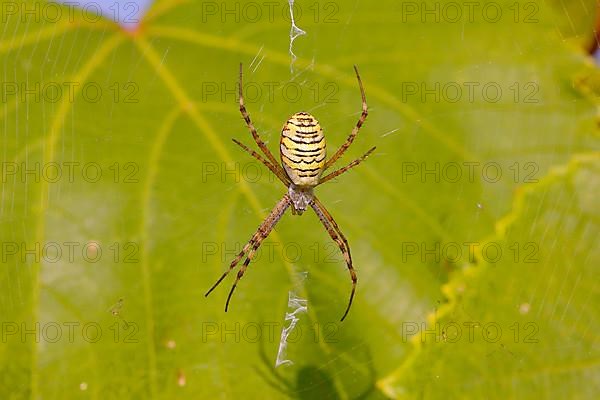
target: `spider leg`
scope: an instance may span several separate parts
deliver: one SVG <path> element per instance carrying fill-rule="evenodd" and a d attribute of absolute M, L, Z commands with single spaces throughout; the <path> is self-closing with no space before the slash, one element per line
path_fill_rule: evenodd
<path fill-rule="evenodd" d="M 243 96 L 243 90 L 242 77 L 243 73 L 242 64 L 240 63 L 239 93 L 239 108 L 242 115 L 255 141 L 263 153 L 276 169 L 280 170 L 281 174 L 283 171 L 277 162 L 274 156 L 260 137 L 251 121 L 249 114 L 245 106 Z"/>
<path fill-rule="evenodd" d="M 315 196 L 311 205 L 327 231 L 331 237 L 338 245 L 343 255 L 349 271 L 352 281 L 352 290 L 347 307 L 341 319 L 342 322 L 346 317 L 352 304 L 355 293 L 357 281 L 356 273 L 353 267 L 349 244 L 342 232 L 331 215 L 319 200 Z"/>
<path fill-rule="evenodd" d="M 247 257 L 239 271 L 235 282 L 229 294 L 226 305 L 225 311 L 226 311 L 232 294 L 238 282 L 244 274 L 245 270 L 252 259 L 256 251 L 259 247 L 261 243 L 270 233 L 276 224 L 283 215 L 286 210 L 291 204 L 290 199 L 288 194 L 285 194 L 261 224 L 248 243 L 244 246 L 242 250 L 231 263 L 230 266 L 210 289 L 206 292 L 205 297 L 209 295 L 223 280 L 247 253 Z"/>
<path fill-rule="evenodd" d="M 228 274 L 239 262 L 242 258 L 248 251 L 249 248 L 254 245 L 257 240 L 258 230 L 250 240 L 243 248 L 242 250 L 235 258 L 231 263 L 229 269 L 223 273 L 221 277 L 217 281 L 205 294 L 206 298 L 221 282 Z"/>
<path fill-rule="evenodd" d="M 281 171 L 259 154 L 242 143 L 235 139 L 231 139 L 243 149 L 270 169 L 271 173 L 272 172 L 287 188 L 291 182 L 287 176 L 281 174 Z"/>
<path fill-rule="evenodd" d="M 361 79 L 358 70 L 356 66 L 354 66 L 361 93 L 362 103 L 362 112 L 360 117 L 356 125 L 353 129 L 351 133 L 346 140 L 346 141 L 336 152 L 325 164 L 324 169 L 325 170 L 331 166 L 335 161 L 341 157 L 354 140 L 365 120 L 368 114 L 365 94 Z"/>
<path fill-rule="evenodd" d="M 369 151 L 359 158 L 353 161 L 348 165 L 329 174 L 324 177 L 319 179 L 319 185 L 328 181 L 342 174 L 348 170 L 359 164 L 367 158 L 377 147 L 372 147 Z"/>
<path fill-rule="evenodd" d="M 256 251 L 265 237 L 261 237 L 252 247 L 252 248 L 248 254 L 246 259 L 238 272 L 235 280 L 232 286 L 228 295 L 225 307 L 225 311 L 227 313 L 230 300 L 237 285 L 239 281 L 243 276 L 249 264 L 254 257 Z"/>

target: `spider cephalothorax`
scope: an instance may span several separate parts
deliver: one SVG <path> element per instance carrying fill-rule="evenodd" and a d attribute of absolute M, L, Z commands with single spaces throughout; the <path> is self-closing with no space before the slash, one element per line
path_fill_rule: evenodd
<path fill-rule="evenodd" d="M 293 214 L 301 215 L 314 201 L 314 196 L 312 187 L 298 187 L 293 184 L 291 184 L 288 189 L 288 193 L 290 200 L 292 204 L 292 210 Z"/>
<path fill-rule="evenodd" d="M 366 154 L 340 169 L 323 176 L 322 175 L 334 162 L 341 157 L 353 141 L 367 116 L 367 106 L 363 86 L 356 66 L 354 67 L 361 92 L 362 102 L 362 113 L 355 127 L 345 142 L 330 159 L 326 161 L 326 144 L 324 135 L 319 123 L 312 115 L 305 112 L 296 113 L 289 118 L 283 128 L 280 143 L 281 166 L 258 134 L 244 105 L 242 89 L 242 66 L 240 63 L 239 102 L 241 113 L 255 141 L 266 158 L 233 138 L 233 141 L 270 169 L 289 190 L 266 218 L 249 241 L 231 263 L 228 268 L 206 294 L 207 297 L 237 264 L 246 256 L 228 296 L 225 307 L 226 312 L 233 292 L 261 243 L 268 235 L 290 205 L 293 213 L 300 215 L 310 207 L 314 210 L 331 237 L 339 245 L 350 273 L 353 285 L 347 308 L 341 320 L 348 314 L 355 293 L 357 278 L 353 266 L 348 243 L 332 216 L 313 193 L 313 188 L 336 177 L 362 162 L 376 147 L 371 148 Z"/>

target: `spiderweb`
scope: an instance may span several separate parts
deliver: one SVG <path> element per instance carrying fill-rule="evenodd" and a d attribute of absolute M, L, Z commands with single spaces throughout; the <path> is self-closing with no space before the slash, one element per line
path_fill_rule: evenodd
<path fill-rule="evenodd" d="M 371 398 L 412 396 L 459 397 L 468 390 L 476 397 L 512 397 L 516 391 L 528 397 L 592 398 L 598 391 L 598 289 L 594 266 L 598 265 L 596 69 L 584 56 L 596 14 L 596 3 L 504 2 L 475 6 L 470 20 L 467 3 L 398 3 L 281 1 L 269 6 L 253 2 L 83 2 L 55 20 L 55 2 L 3 2 L 0 28 L 2 177 L 0 192 L 0 398 L 75 398 L 84 393 L 105 398 L 252 397 Z M 237 108 L 236 87 L 240 60 L 244 67 L 246 101 L 253 123 L 276 156 L 281 127 L 289 115 L 300 110 L 311 111 L 324 127 L 330 154 L 346 139 L 360 115 L 360 96 L 352 65 L 359 66 L 371 114 L 339 166 L 343 166 L 375 144 L 378 150 L 363 165 L 315 191 L 348 239 L 358 276 L 357 296 L 346 321 L 338 323 L 352 285 L 342 256 L 314 215 L 285 215 L 239 283 L 227 314 L 222 309 L 236 270 L 207 300 L 201 295 L 226 268 L 285 190 L 266 170 L 229 141 L 233 137 L 255 148 Z M 496 162 L 503 173 L 497 182 L 481 171 Z M 491 263 L 482 245 L 503 250 L 500 260 Z M 295 271 L 307 271 L 312 279 L 295 288 Z M 457 164 L 464 175 L 455 182 L 449 174 Z M 465 243 L 478 243 L 473 261 Z M 442 251 L 460 248 L 463 256 Z M 94 18 L 96 4 L 104 18 Z"/>

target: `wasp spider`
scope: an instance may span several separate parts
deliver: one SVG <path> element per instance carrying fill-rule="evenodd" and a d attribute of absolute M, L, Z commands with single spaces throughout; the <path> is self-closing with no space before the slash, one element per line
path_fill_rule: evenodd
<path fill-rule="evenodd" d="M 318 122 L 311 114 L 304 112 L 296 113 L 288 119 L 283 128 L 280 141 L 281 166 L 259 136 L 245 107 L 242 91 L 242 67 L 240 63 L 239 90 L 239 104 L 241 113 L 256 143 L 264 155 L 258 153 L 235 139 L 233 141 L 252 156 L 261 162 L 281 180 L 288 190 L 262 223 L 249 241 L 231 263 L 229 268 L 208 291 L 205 296 L 209 295 L 241 260 L 245 256 L 245 260 L 238 272 L 237 276 L 228 296 L 225 307 L 226 312 L 235 288 L 255 254 L 261 243 L 270 233 L 290 205 L 293 214 L 301 215 L 310 206 L 315 212 L 331 237 L 340 248 L 352 279 L 352 289 L 347 307 L 341 319 L 343 321 L 350 309 L 355 293 L 357 278 L 353 265 L 348 242 L 331 215 L 313 192 L 314 188 L 342 174 L 366 159 L 375 149 L 375 146 L 362 156 L 344 167 L 323 176 L 323 173 L 339 159 L 353 142 L 368 114 L 364 89 L 356 66 L 354 67 L 362 97 L 362 113 L 356 125 L 342 146 L 336 151 L 332 157 L 326 160 L 326 144 L 323 132 Z"/>

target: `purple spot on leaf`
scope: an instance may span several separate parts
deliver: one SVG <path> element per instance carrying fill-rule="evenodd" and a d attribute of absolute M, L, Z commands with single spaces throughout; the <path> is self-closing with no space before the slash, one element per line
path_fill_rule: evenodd
<path fill-rule="evenodd" d="M 91 22 L 97 21 L 102 17 L 112 20 L 120 24 L 124 28 L 130 30 L 135 30 L 139 25 L 145 13 L 153 2 L 152 0 L 55 0 L 56 3 L 62 4 L 69 8 L 73 16 L 78 11 L 85 20 Z"/>

